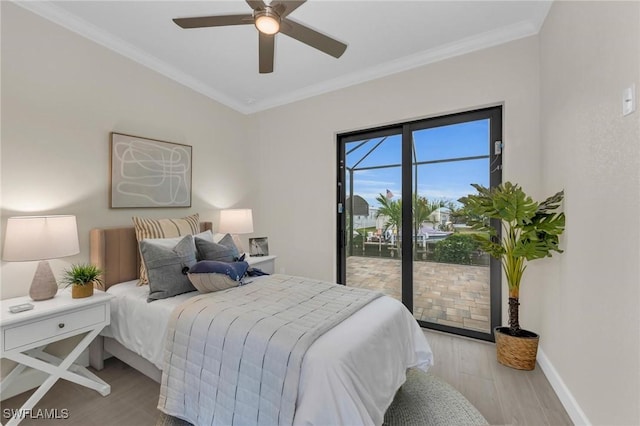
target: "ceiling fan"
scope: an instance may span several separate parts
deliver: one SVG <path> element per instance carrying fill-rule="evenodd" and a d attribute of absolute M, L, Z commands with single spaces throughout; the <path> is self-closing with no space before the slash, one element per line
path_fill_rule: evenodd
<path fill-rule="evenodd" d="M 338 58 L 346 51 L 347 45 L 286 17 L 303 4 L 306 0 L 295 1 L 291 0 L 282 0 L 274 1 L 267 5 L 263 0 L 245 0 L 254 11 L 250 14 L 242 14 L 198 17 L 180 18 L 172 19 L 176 24 L 184 29 L 238 25 L 254 24 L 258 31 L 259 37 L 259 73 L 273 73 L 275 35 L 280 32 L 334 57 Z"/>

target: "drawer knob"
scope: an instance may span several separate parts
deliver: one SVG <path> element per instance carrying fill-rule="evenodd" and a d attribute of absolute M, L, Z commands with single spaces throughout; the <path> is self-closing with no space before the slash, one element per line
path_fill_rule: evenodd
<path fill-rule="evenodd" d="M 58 326 L 60 329 L 64 328 L 65 326 L 65 324 L 63 323 L 59 323 Z"/>

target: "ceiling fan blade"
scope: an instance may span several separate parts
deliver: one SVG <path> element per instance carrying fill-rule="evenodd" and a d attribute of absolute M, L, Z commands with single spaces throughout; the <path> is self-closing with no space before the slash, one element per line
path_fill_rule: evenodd
<path fill-rule="evenodd" d="M 347 45 L 332 38 L 294 21 L 290 19 L 286 19 L 281 26 L 280 32 L 332 56 L 338 58 L 343 54 L 347 47 Z"/>
<path fill-rule="evenodd" d="M 224 26 L 252 24 L 253 22 L 253 15 L 249 14 L 241 14 L 236 15 L 226 15 L 202 17 L 179 18 L 173 19 L 173 20 L 177 25 L 185 29 L 195 28 Z"/>
<path fill-rule="evenodd" d="M 278 14 L 281 19 L 287 16 L 307 1 L 305 0 L 295 0 L 297 1 L 289 0 L 283 0 L 279 1 L 275 1 L 270 4 Z"/>
<path fill-rule="evenodd" d="M 263 74 L 273 72 L 274 56 L 274 47 L 275 35 L 269 35 L 259 32 L 259 73 Z"/>
<path fill-rule="evenodd" d="M 263 0 L 246 0 L 247 4 L 249 4 L 250 7 L 255 10 L 260 10 L 265 9 L 266 5 Z"/>

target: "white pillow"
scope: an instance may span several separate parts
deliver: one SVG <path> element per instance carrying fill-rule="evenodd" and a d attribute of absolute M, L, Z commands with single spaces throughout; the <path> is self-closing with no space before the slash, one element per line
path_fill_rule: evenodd
<path fill-rule="evenodd" d="M 165 248 L 172 248 L 176 246 L 185 236 L 178 236 L 180 237 L 165 238 L 143 239 L 157 246 Z M 214 235 L 211 230 L 208 230 L 203 232 L 193 235 L 192 243 L 194 244 L 194 251 L 195 249 L 197 254 L 195 243 L 195 238 L 200 238 L 210 242 L 214 242 Z"/>
<path fill-rule="evenodd" d="M 212 235 L 212 239 L 211 241 L 215 243 L 218 243 L 228 234 L 224 233 L 216 233 Z"/>

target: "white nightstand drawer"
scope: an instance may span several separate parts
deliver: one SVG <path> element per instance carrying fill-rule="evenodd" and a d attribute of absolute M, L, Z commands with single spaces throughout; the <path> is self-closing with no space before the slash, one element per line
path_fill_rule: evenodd
<path fill-rule="evenodd" d="M 100 304 L 100 305 L 65 313 L 44 318 L 30 323 L 4 328 L 4 351 L 11 350 L 26 345 L 40 342 L 53 337 L 72 332 L 79 329 L 88 327 L 105 321 L 107 304 Z"/>
<path fill-rule="evenodd" d="M 5 424 L 9 426 L 16 426 L 34 407 L 59 379 L 64 379 L 79 385 L 96 391 L 103 396 L 109 395 L 111 389 L 109 384 L 76 362 L 78 358 L 98 335 L 102 329 L 110 323 L 110 300 L 113 296 L 96 289 L 93 296 L 76 299 L 72 298 L 70 289 L 59 290 L 55 297 L 33 303 L 33 309 L 17 313 L 10 313 L 10 307 L 31 301 L 28 296 L 0 300 L 0 357 L 18 363 L 12 370 L 0 380 L 0 390 L 6 397 L 9 387 L 20 379 L 27 384 L 27 367 L 41 372 L 49 376 L 16 412 Z M 48 344 L 84 334 L 81 338 L 75 340 L 74 348 L 62 358 L 43 351 Z M 14 391 L 25 390 L 19 388 Z"/>

